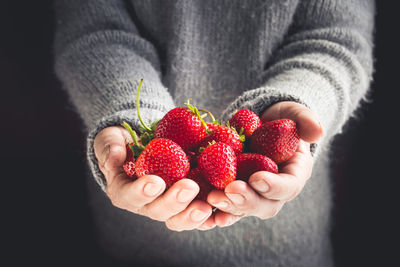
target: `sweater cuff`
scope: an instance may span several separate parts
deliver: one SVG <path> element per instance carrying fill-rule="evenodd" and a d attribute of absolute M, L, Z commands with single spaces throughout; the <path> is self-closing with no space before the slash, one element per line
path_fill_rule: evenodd
<path fill-rule="evenodd" d="M 314 158 L 318 155 L 320 144 L 325 145 L 336 133 L 340 132 L 341 128 L 345 122 L 346 118 L 348 98 L 339 87 L 335 87 L 330 79 L 328 74 L 320 75 L 321 70 L 316 67 L 306 68 L 300 68 L 289 69 L 282 73 L 269 79 L 265 85 L 259 88 L 247 91 L 228 107 L 223 114 L 224 121 L 228 120 L 236 110 L 245 109 L 251 110 L 260 115 L 269 107 L 274 104 L 281 101 L 292 101 L 300 103 L 308 107 L 318 116 L 324 130 L 325 135 L 316 144 L 312 144 L 311 148 Z"/>
<path fill-rule="evenodd" d="M 119 111 L 111 115 L 107 116 L 100 120 L 96 123 L 95 127 L 90 130 L 87 139 L 87 157 L 90 169 L 92 173 L 94 178 L 104 192 L 106 192 L 106 186 L 107 186 L 105 178 L 99 167 L 97 159 L 94 152 L 94 140 L 97 134 L 103 129 L 107 127 L 114 126 L 119 126 L 122 121 L 126 121 L 134 128 L 140 124 L 140 122 L 138 118 L 136 109 L 128 109 Z M 141 108 L 141 115 L 145 117 L 147 121 L 154 121 L 160 119 L 165 115 L 164 111 L 157 110 L 155 109 Z"/>

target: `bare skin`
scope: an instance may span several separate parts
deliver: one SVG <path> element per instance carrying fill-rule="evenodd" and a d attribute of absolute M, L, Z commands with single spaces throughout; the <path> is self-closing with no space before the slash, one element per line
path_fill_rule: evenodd
<path fill-rule="evenodd" d="M 214 190 L 208 195 L 207 202 L 198 200 L 193 201 L 199 190 L 198 184 L 189 179 L 183 179 L 175 183 L 172 187 L 165 191 L 165 183 L 160 177 L 153 175 L 146 175 L 134 181 L 124 174 L 122 165 L 126 157 L 125 143 L 130 137 L 128 131 L 121 127 L 115 126 L 103 129 L 96 137 L 94 143 L 94 149 L 100 168 L 104 175 L 107 182 L 107 194 L 114 206 L 156 220 L 164 222 L 169 229 L 176 231 L 191 230 L 195 229 L 204 230 L 212 229 L 216 226 L 223 227 L 231 225 L 245 216 L 255 216 L 262 219 L 267 219 L 276 215 L 282 208 L 286 202 L 295 198 L 300 192 L 311 175 L 313 166 L 313 159 L 310 152 L 310 143 L 315 142 L 323 136 L 323 131 L 315 114 L 305 106 L 294 102 L 280 102 L 267 109 L 261 116 L 261 121 L 266 121 L 284 118 L 293 119 L 297 124 L 301 142 L 294 156 L 284 164 L 279 175 L 263 171 L 254 173 L 250 178 L 248 183 L 238 180 L 229 184 L 224 191 Z M 219 208 L 216 212 L 212 212 L 213 207 Z"/>

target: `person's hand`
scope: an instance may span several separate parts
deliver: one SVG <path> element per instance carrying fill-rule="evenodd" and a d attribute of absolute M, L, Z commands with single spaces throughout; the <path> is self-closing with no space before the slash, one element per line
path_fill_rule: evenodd
<path fill-rule="evenodd" d="M 184 179 L 180 180 L 174 184 L 165 192 L 166 185 L 163 179 L 154 175 L 147 175 L 134 180 L 127 176 L 122 167 L 126 157 L 126 151 L 125 144 L 131 139 L 128 131 L 121 127 L 113 126 L 104 129 L 98 133 L 94 141 L 94 149 L 100 169 L 104 175 L 107 183 L 106 194 L 110 199 L 112 204 L 118 208 L 125 209 L 133 213 L 145 216 L 158 221 L 163 221 L 169 229 L 177 231 L 188 230 L 204 227 L 211 228 L 214 222 L 208 219 L 212 213 L 212 207 L 204 201 L 197 200 L 193 201 L 199 191 L 199 187 L 196 182 L 189 179 Z"/>
<path fill-rule="evenodd" d="M 229 184 L 224 190 L 214 190 L 208 196 L 207 200 L 212 206 L 219 208 L 209 221 L 210 223 L 213 219 L 215 224 L 221 227 L 228 226 L 236 222 L 245 216 L 255 216 L 262 219 L 267 219 L 276 215 L 282 208 L 286 202 L 295 198 L 302 190 L 306 182 L 311 176 L 313 165 L 313 159 L 310 150 L 310 143 L 315 142 L 323 136 L 323 130 L 315 114 L 309 109 L 303 105 L 298 103 L 285 101 L 274 104 L 263 113 L 261 117 L 262 122 L 285 118 L 291 119 L 296 122 L 299 135 L 301 139 L 297 150 L 293 156 L 287 161 L 280 165 L 278 174 L 262 171 L 254 173 L 249 179 L 249 183 L 239 180 L 237 180 Z M 201 226 L 204 228 L 213 226 L 211 223 Z"/>

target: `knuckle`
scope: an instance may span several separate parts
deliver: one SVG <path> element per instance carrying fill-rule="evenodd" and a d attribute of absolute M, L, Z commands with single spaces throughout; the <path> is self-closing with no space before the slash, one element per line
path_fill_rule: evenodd
<path fill-rule="evenodd" d="M 311 178 L 312 174 L 312 166 L 311 166 L 307 174 L 306 173 L 305 182 L 307 181 Z"/>
<path fill-rule="evenodd" d="M 123 208 L 123 207 L 120 202 L 120 200 L 119 202 L 116 198 L 112 197 L 111 199 L 110 197 L 110 201 L 113 206 L 119 208 Z"/>
<path fill-rule="evenodd" d="M 246 204 L 244 208 L 240 210 L 242 210 L 253 211 L 257 210 L 258 206 L 259 208 L 259 203 L 256 201 L 246 201 Z M 240 211 L 237 211 L 235 215 L 239 215 L 243 214 L 243 211 L 238 210 Z"/>
<path fill-rule="evenodd" d="M 293 191 L 288 198 L 287 201 L 291 201 L 292 200 L 298 196 L 302 190 L 303 186 L 301 185 L 297 185 Z"/>
<path fill-rule="evenodd" d="M 278 202 L 274 205 L 272 205 L 270 212 L 270 218 L 274 217 L 278 214 L 282 207 L 282 205 Z"/>
<path fill-rule="evenodd" d="M 114 192 L 114 190 L 112 190 L 110 186 L 107 186 L 106 190 L 106 194 L 110 200 L 112 204 L 112 205 L 117 206 L 118 206 Z"/>
<path fill-rule="evenodd" d="M 138 213 L 139 209 L 140 211 L 140 206 L 137 204 L 135 202 L 129 195 L 123 195 L 125 196 L 121 197 L 121 202 L 124 203 L 124 207 L 128 210 L 134 213 Z"/>
<path fill-rule="evenodd" d="M 146 208 L 140 208 L 142 209 L 138 209 L 138 211 L 141 215 L 149 218 L 156 221 L 165 221 L 165 219 L 158 213 L 153 211 Z"/>
<path fill-rule="evenodd" d="M 238 208 L 232 208 L 224 212 L 229 213 L 236 216 L 244 216 L 245 213 L 252 213 L 251 211 L 255 210 L 255 208 L 245 207 L 244 207 L 240 209 Z"/>
<path fill-rule="evenodd" d="M 279 210 L 278 208 L 274 207 L 272 207 L 267 214 L 267 218 L 272 218 L 276 216 L 278 214 Z"/>
<path fill-rule="evenodd" d="M 153 206 L 149 207 L 145 206 L 141 209 L 140 210 L 142 215 L 143 215 L 153 220 L 165 222 L 169 220 L 173 214 L 172 214 L 164 209 L 166 208 L 161 207 L 157 205 L 158 206 Z"/>
<path fill-rule="evenodd" d="M 274 179 L 270 179 L 268 182 L 270 187 L 269 191 L 267 193 L 268 195 L 272 194 L 277 195 L 281 195 L 284 190 L 282 184 L 277 181 Z"/>
<path fill-rule="evenodd" d="M 283 205 L 279 202 L 275 202 L 266 209 L 265 208 L 264 212 L 260 218 L 263 219 L 269 219 L 274 217 L 278 214 L 281 209 Z"/>
<path fill-rule="evenodd" d="M 182 206 L 183 204 L 176 201 L 172 201 L 168 203 L 164 203 L 163 208 L 166 212 L 166 213 L 171 214 L 176 214 L 182 211 L 186 206 Z"/>
<path fill-rule="evenodd" d="M 183 228 L 179 226 L 175 219 L 170 219 L 166 221 L 165 224 L 168 229 L 176 232 L 180 232 L 183 231 Z"/>
<path fill-rule="evenodd" d="M 143 207 L 137 208 L 135 213 L 136 213 L 145 217 L 147 217 L 154 220 L 156 219 L 152 218 L 151 214 L 149 213 L 148 208 L 147 206 L 141 206 Z"/>

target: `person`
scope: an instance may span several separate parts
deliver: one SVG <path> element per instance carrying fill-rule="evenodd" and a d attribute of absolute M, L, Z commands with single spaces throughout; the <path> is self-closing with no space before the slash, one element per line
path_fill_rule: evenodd
<path fill-rule="evenodd" d="M 366 97 L 373 72 L 373 38 L 375 3 L 368 0 L 353 0 L 186 1 L 182 0 L 161 1 L 83 0 L 77 1 L 57 0 L 55 4 L 57 26 L 55 38 L 55 71 L 87 129 L 87 156 L 92 176 L 89 180 L 89 194 L 98 241 L 107 255 L 124 262 L 148 266 L 334 266 L 330 237 L 332 196 L 329 166 L 329 145 Z M 199 107 L 210 110 L 222 121 L 228 120 L 235 110 L 249 109 L 260 115 L 263 121 L 285 118 L 293 119 L 297 124 L 301 141 L 295 156 L 281 167 L 279 174 L 258 171 L 250 177 L 249 182 L 234 181 L 222 191 L 211 191 L 206 201 L 193 200 L 199 189 L 196 183 L 184 178 L 165 191 L 165 182 L 156 175 L 147 175 L 133 181 L 123 173 L 122 164 L 126 156 L 125 144 L 130 135 L 119 125 L 123 121 L 139 126 L 135 103 L 136 89 L 141 78 L 145 79 L 140 94 L 140 115 L 148 121 L 160 119 L 169 110 L 184 103 L 189 98 Z"/>

